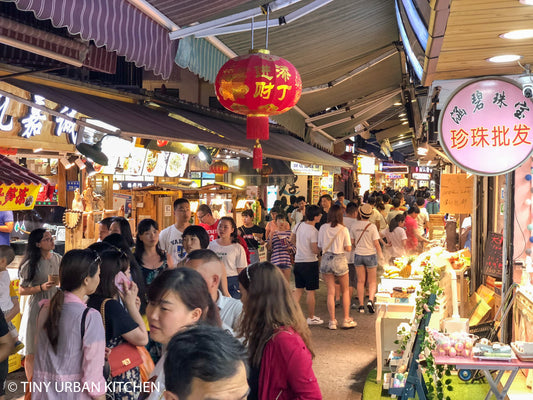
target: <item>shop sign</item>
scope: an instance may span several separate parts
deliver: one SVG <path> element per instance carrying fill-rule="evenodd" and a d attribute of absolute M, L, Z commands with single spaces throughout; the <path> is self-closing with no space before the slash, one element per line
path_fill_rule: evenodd
<path fill-rule="evenodd" d="M 67 191 L 71 191 L 72 192 L 76 190 L 76 189 L 80 189 L 80 182 L 78 181 L 67 181 L 66 183 L 66 187 Z"/>
<path fill-rule="evenodd" d="M 19 118 L 20 122 L 21 128 L 18 134 L 22 137 L 28 139 L 34 136 L 40 135 L 47 120 L 47 113 L 35 107 L 29 107 L 28 113 L 23 117 Z M 54 116 L 53 120 L 55 123 L 54 136 L 60 136 L 63 134 L 67 134 L 68 143 L 75 145 L 77 140 L 77 124 L 62 117 Z M 11 99 L 0 94 L 0 131 L 9 132 L 13 130 L 15 122 L 15 117 L 6 115 Z M 58 111 L 72 118 L 76 116 L 77 111 L 65 106 Z M 45 106 L 46 99 L 38 95 L 33 95 L 33 101 L 35 104 Z"/>
<path fill-rule="evenodd" d="M 415 173 L 424 173 L 431 174 L 433 171 L 431 167 L 423 166 L 419 166 L 415 167 L 411 167 L 413 168 L 411 170 Z"/>
<path fill-rule="evenodd" d="M 413 179 L 418 180 L 430 180 L 431 176 L 430 174 L 424 173 L 412 173 L 411 175 Z"/>
<path fill-rule="evenodd" d="M 374 174 L 375 172 L 375 159 L 372 157 L 359 156 L 358 158 L 357 156 L 357 171 L 358 173 L 369 174 Z"/>
<path fill-rule="evenodd" d="M 399 174 L 395 174 L 389 173 L 387 175 L 386 173 L 386 178 L 389 179 L 399 179 L 403 178 L 403 175 Z"/>
<path fill-rule="evenodd" d="M 440 114 L 439 123 L 439 138 L 444 150 L 448 156 L 454 163 L 472 174 L 487 176 L 499 175 L 512 171 L 523 163 L 533 151 L 533 135 L 531 131 L 533 124 L 533 103 L 523 95 L 522 90 L 514 81 L 503 78 L 490 78 L 471 81 L 456 90 L 447 103 Z"/>
<path fill-rule="evenodd" d="M 408 174 L 409 172 L 409 167 L 405 165 L 391 164 L 387 163 L 383 163 L 382 166 L 382 172 L 387 173 Z"/>
<path fill-rule="evenodd" d="M 290 166 L 293 171 L 296 175 L 318 176 L 322 176 L 323 168 L 321 165 L 305 165 L 300 163 L 294 162 L 291 161 Z"/>
<path fill-rule="evenodd" d="M 8 185 L 0 184 L 0 210 L 28 210 L 34 208 L 40 186 L 35 184 Z"/>

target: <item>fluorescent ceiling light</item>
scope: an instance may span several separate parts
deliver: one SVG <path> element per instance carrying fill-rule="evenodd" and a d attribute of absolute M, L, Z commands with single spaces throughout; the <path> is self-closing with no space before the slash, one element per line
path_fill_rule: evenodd
<path fill-rule="evenodd" d="M 402 0 L 402 3 L 412 29 L 415 32 L 416 36 L 424 51 L 426 50 L 427 46 L 428 37 L 429 35 L 424 23 L 414 4 L 413 5 L 413 0 Z"/>
<path fill-rule="evenodd" d="M 404 50 L 415 73 L 418 79 L 421 80 L 423 75 L 423 69 L 420 63 L 411 47 L 408 37 L 407 33 L 405 30 L 403 23 L 398 6 L 398 2 L 395 2 L 396 17 L 401 39 L 404 46 Z"/>
<path fill-rule="evenodd" d="M 397 116 L 401 117 L 405 117 L 406 115 L 406 113 L 402 113 Z"/>
<path fill-rule="evenodd" d="M 392 105 L 396 106 L 400 106 L 403 104 L 401 102 L 397 102 Z"/>
<path fill-rule="evenodd" d="M 515 40 L 533 38 L 533 29 L 523 29 L 519 30 L 516 30 L 512 31 L 499 35 L 502 38 L 507 39 L 511 39 Z"/>
<path fill-rule="evenodd" d="M 520 3 L 526 5 L 533 5 L 533 0 L 519 0 Z"/>
<path fill-rule="evenodd" d="M 407 125 L 408 123 L 408 121 L 404 121 L 403 123 L 402 121 L 402 125 Z"/>
<path fill-rule="evenodd" d="M 499 56 L 495 56 L 487 59 L 487 61 L 495 63 L 502 63 L 513 62 L 518 60 L 522 57 L 518 55 L 501 55 Z"/>

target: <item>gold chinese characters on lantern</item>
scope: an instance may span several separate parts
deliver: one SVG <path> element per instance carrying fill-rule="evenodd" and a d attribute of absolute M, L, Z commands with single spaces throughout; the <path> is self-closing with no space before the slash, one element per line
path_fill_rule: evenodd
<path fill-rule="evenodd" d="M 247 115 L 247 139 L 251 139 L 256 141 L 253 154 L 253 169 L 262 169 L 262 151 L 259 140 L 269 140 L 269 116 L 283 113 L 295 106 L 301 96 L 302 84 L 299 73 L 291 63 L 280 57 L 269 54 L 269 50 L 252 50 L 249 54 L 233 58 L 224 64 L 217 74 L 215 85 L 216 95 L 221 104 L 227 109 L 238 114 Z"/>

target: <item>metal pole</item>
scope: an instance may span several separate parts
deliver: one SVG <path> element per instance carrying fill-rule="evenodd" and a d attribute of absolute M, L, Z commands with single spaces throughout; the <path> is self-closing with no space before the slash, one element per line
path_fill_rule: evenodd
<path fill-rule="evenodd" d="M 514 172 L 510 172 L 505 175 L 504 211 L 504 223 L 503 232 L 502 255 L 502 280 L 501 303 L 502 311 L 505 306 L 505 297 L 504 295 L 508 290 L 513 282 L 512 276 L 513 272 L 512 257 L 513 259 L 513 247 L 512 243 L 513 229 L 512 225 L 513 219 L 513 204 L 514 202 L 513 189 Z M 503 343 L 508 343 L 510 339 L 510 332 L 508 320 L 508 316 L 505 316 L 505 319 L 501 321 L 501 339 Z"/>

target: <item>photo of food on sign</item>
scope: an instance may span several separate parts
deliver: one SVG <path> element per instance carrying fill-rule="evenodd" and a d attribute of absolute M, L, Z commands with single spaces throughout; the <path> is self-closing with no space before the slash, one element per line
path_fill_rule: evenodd
<path fill-rule="evenodd" d="M 168 156 L 169 152 L 160 152 L 156 151 L 148 150 L 146 156 L 145 162 L 144 164 L 143 175 L 152 176 L 157 176 L 161 177 L 165 175 L 165 171 L 167 163 Z"/>
<path fill-rule="evenodd" d="M 188 154 L 170 153 L 166 170 L 167 177 L 182 177 L 185 171 L 186 166 L 188 158 Z"/>
<path fill-rule="evenodd" d="M 125 174 L 134 175 L 140 175 L 143 169 L 144 162 L 146 157 L 146 149 L 140 148 L 133 148 L 130 155 L 124 162 L 123 166 Z"/>

